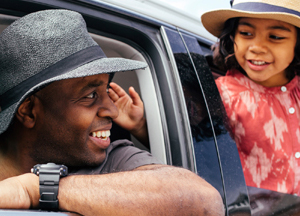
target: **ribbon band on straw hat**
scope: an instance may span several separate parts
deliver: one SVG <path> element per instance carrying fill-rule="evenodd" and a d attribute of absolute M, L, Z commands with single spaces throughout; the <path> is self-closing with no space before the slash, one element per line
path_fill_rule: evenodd
<path fill-rule="evenodd" d="M 219 37 L 224 26 L 225 21 L 231 18 L 243 17 L 260 18 L 269 19 L 273 19 L 286 22 L 300 28 L 300 3 L 296 0 L 235 0 L 230 2 L 231 6 L 232 5 L 231 9 L 221 9 L 209 11 L 202 14 L 201 19 L 203 26 L 212 34 L 217 37 Z"/>
<path fill-rule="evenodd" d="M 277 6 L 265 3 L 257 2 L 244 2 L 237 4 L 236 4 L 232 6 L 232 9 L 248 11 L 257 12 L 278 12 L 294 14 L 295 15 L 300 16 L 300 12 L 288 8 L 280 7 L 282 6 Z"/>

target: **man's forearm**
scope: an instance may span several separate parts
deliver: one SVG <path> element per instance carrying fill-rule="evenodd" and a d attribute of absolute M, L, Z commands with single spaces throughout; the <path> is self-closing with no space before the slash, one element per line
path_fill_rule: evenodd
<path fill-rule="evenodd" d="M 186 170 L 168 166 L 149 165 L 130 172 L 122 172 L 118 173 L 88 176 L 80 175 L 69 176 L 65 178 L 61 179 L 59 190 L 59 205 L 62 210 L 76 212 L 85 215 L 181 215 L 224 215 L 223 205 L 219 193 L 206 182 L 194 174 Z"/>

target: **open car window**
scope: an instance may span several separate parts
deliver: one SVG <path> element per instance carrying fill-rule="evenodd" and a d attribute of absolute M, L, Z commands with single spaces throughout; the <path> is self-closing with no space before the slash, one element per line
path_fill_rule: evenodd
<path fill-rule="evenodd" d="M 151 149 L 151 153 L 161 161 L 166 164 L 166 155 L 163 143 L 164 143 L 163 132 L 161 124 L 160 125 L 161 120 L 160 113 L 153 81 L 150 69 L 148 66 L 146 69 L 142 69 L 137 71 L 131 71 L 115 73 L 113 81 L 120 85 L 124 90 L 128 92 L 128 88 L 132 85 L 142 98 L 144 104 L 145 114 L 146 119 L 152 119 L 147 121 L 148 134 L 149 134 L 150 149 L 145 148 L 141 143 L 132 136 L 127 134 L 120 128 L 113 132 L 118 136 L 114 139 L 130 138 L 129 139 L 134 142 L 136 146 L 142 149 L 149 150 Z M 134 60 L 142 61 L 148 63 L 145 58 L 143 54 L 134 48 L 127 44 L 121 41 L 114 39 L 94 34 L 91 34 L 93 38 L 100 46 L 103 50 L 107 57 L 120 57 L 129 59 Z M 118 135 L 119 133 L 123 133 L 124 137 Z M 115 124 L 114 127 L 118 127 Z"/>

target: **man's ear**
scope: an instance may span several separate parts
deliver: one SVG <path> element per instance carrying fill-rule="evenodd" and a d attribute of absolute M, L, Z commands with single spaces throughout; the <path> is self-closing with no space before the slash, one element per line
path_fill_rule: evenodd
<path fill-rule="evenodd" d="M 15 117 L 26 127 L 29 128 L 33 128 L 35 124 L 36 120 L 36 107 L 35 99 L 36 99 L 34 95 L 32 95 L 24 100 L 17 110 Z"/>

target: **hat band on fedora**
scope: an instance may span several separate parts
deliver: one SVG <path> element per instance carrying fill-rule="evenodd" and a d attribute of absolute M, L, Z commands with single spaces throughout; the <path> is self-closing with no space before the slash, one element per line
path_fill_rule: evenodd
<path fill-rule="evenodd" d="M 287 13 L 296 15 L 300 17 L 300 12 L 290 9 L 283 7 L 273 5 L 265 3 L 255 2 L 245 2 L 243 3 L 239 3 L 232 6 L 232 9 L 239 10 L 241 10 L 251 12 L 274 12 Z"/>
<path fill-rule="evenodd" d="M 105 58 L 106 56 L 100 47 L 101 46 L 94 46 L 88 47 L 69 56 L 61 60 L 38 73 L 25 80 L 16 86 L 10 89 L 0 96 L 0 112 L 4 110 L 20 100 L 25 93 L 34 86 L 35 86 L 44 81 L 52 78 L 66 73 L 83 65 L 100 58 Z"/>

